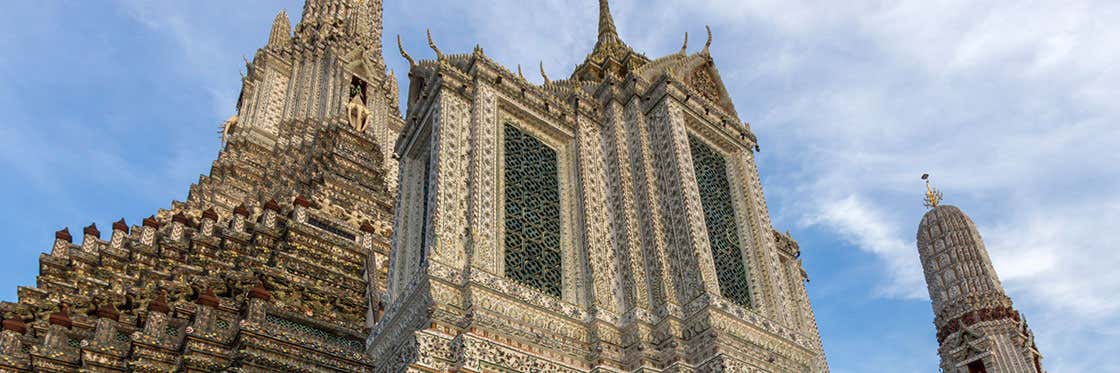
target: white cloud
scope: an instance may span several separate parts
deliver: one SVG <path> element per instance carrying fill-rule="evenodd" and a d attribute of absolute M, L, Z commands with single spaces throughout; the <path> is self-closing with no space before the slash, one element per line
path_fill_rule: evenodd
<path fill-rule="evenodd" d="M 897 225 L 893 224 L 874 208 L 868 205 L 855 195 L 851 195 L 846 198 L 824 204 L 821 208 L 803 216 L 802 224 L 826 226 L 851 244 L 869 251 L 882 258 L 886 265 L 886 272 L 896 280 L 879 288 L 879 293 L 885 296 L 894 296 L 912 299 L 928 299 L 928 294 L 925 289 L 923 273 L 916 255 L 913 240 L 900 239 L 900 232 L 897 232 Z"/>
<path fill-rule="evenodd" d="M 931 171 L 951 202 L 960 206 L 977 221 L 1006 288 L 1034 325 L 1052 371 L 1088 371 L 1118 364 L 1107 356 L 1076 360 L 1077 337 L 1112 336 L 1100 342 L 1114 347 L 1120 306 L 1116 227 L 1120 225 L 1120 153 L 1114 149 L 1120 142 L 1120 109 L 1114 103 L 1120 95 L 1120 72 L 1114 66 L 1120 58 L 1120 27 L 1105 20 L 1120 16 L 1120 6 L 1113 2 L 969 2 L 965 1 L 819 4 L 814 5 L 713 1 L 709 17 L 743 18 L 745 22 L 724 21 L 731 33 L 744 36 L 755 30 L 754 48 L 717 52 L 717 63 L 723 71 L 752 69 L 751 55 L 781 55 L 782 69 L 769 68 L 773 62 L 757 62 L 771 77 L 742 73 L 754 81 L 732 81 L 733 98 L 750 103 L 739 107 L 761 135 L 771 206 L 780 223 L 810 223 L 825 228 L 882 260 L 886 282 L 877 294 L 901 297 L 926 296 L 912 237 L 921 214 L 919 173 Z"/>

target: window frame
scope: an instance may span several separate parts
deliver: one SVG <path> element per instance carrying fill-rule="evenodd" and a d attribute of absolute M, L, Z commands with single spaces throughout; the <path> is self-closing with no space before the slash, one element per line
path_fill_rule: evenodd
<path fill-rule="evenodd" d="M 766 262 L 759 247 L 765 244 L 756 240 L 757 235 L 767 233 L 758 231 L 756 225 L 760 214 L 752 203 L 755 198 L 763 198 L 759 196 L 753 196 L 749 180 L 750 164 L 749 149 L 723 137 L 721 132 L 709 123 L 686 112 L 686 123 L 685 140 L 692 170 L 692 180 L 683 180 L 697 186 L 697 202 L 703 210 L 703 203 L 699 194 L 699 181 L 696 174 L 695 160 L 691 151 L 691 140 L 695 139 L 723 158 L 736 229 L 739 241 L 740 258 L 744 268 L 749 304 L 744 304 L 724 295 L 719 283 L 719 274 L 715 264 L 716 260 L 711 245 L 711 235 L 707 227 L 706 215 L 704 221 L 699 222 L 707 235 L 708 247 L 701 255 L 705 255 L 711 261 L 714 278 L 720 297 L 735 305 L 748 309 L 759 309 L 764 303 L 760 275 Z"/>
<path fill-rule="evenodd" d="M 556 298 L 555 296 L 507 277 L 505 269 L 506 248 L 505 243 L 506 225 L 505 206 L 505 134 L 504 128 L 508 124 L 539 141 L 556 152 L 560 202 L 560 217 L 561 293 L 559 299 L 574 304 L 580 304 L 580 286 L 583 276 L 581 261 L 577 248 L 581 247 L 575 224 L 579 217 L 573 196 L 573 188 L 577 188 L 576 166 L 573 152 L 574 136 L 544 120 L 521 113 L 510 112 L 504 107 L 499 110 L 496 122 L 491 125 L 496 126 L 494 142 L 496 150 L 494 188 L 495 203 L 494 238 L 495 262 L 492 267 L 496 276 L 517 284 L 542 296 Z"/>

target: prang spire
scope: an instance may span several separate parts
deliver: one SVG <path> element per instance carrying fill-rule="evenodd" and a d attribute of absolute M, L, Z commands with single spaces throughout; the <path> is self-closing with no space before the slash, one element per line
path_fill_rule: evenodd
<path fill-rule="evenodd" d="M 627 72 L 648 62 L 648 58 L 640 55 L 622 41 L 619 35 L 611 14 L 608 0 L 599 0 L 599 13 L 598 36 L 593 50 L 588 56 L 584 63 L 577 67 L 571 78 L 588 81 L 600 81 L 607 75 L 625 76 Z"/>
<path fill-rule="evenodd" d="M 622 44 L 612 17 L 610 12 L 608 0 L 599 0 L 599 13 L 598 40 L 597 44 L 604 44 L 608 45 L 617 44 Z"/>
<path fill-rule="evenodd" d="M 277 15 L 274 20 L 269 38 L 268 46 L 273 47 L 283 47 L 290 44 L 291 34 L 291 26 L 289 18 L 285 10 L 281 10 Z"/>
<path fill-rule="evenodd" d="M 622 41 L 619 35 L 611 14 L 608 0 L 599 0 L 599 12 L 598 37 L 592 55 L 598 59 L 619 54 L 618 52 L 623 51 L 632 52 L 631 48 Z"/>

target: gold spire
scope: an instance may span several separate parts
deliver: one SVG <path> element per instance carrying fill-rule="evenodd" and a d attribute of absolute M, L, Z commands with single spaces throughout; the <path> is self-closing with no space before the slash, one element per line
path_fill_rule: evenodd
<path fill-rule="evenodd" d="M 943 198 L 942 192 L 937 189 L 931 187 L 929 179 L 930 175 L 926 173 L 922 175 L 922 178 L 925 182 L 927 191 L 924 200 L 923 205 L 928 208 L 934 208 L 938 207 L 940 203 Z"/>
<path fill-rule="evenodd" d="M 610 11 L 608 0 L 599 0 L 599 14 L 598 37 L 593 49 L 584 62 L 573 71 L 572 78 L 587 81 L 600 81 L 608 74 L 615 75 L 619 77 L 625 76 L 629 71 L 649 62 L 648 58 L 637 53 L 622 41 L 618 33 Z"/>
<path fill-rule="evenodd" d="M 599 43 L 608 42 L 615 42 L 619 41 L 617 30 L 610 12 L 608 0 L 599 0 Z"/>

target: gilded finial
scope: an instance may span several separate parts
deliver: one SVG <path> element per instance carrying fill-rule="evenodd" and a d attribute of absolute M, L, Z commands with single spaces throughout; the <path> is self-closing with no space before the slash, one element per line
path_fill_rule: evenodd
<path fill-rule="evenodd" d="M 679 53 L 681 56 L 687 55 L 688 39 L 688 34 L 689 33 L 685 32 L 684 37 L 684 41 Z"/>
<path fill-rule="evenodd" d="M 617 30 L 610 12 L 608 0 L 600 0 L 599 3 L 599 13 L 600 11 L 598 33 L 599 43 L 609 42 L 618 42 L 619 36 L 618 38 Z"/>
<path fill-rule="evenodd" d="M 707 35 L 707 39 L 704 47 L 702 53 L 706 54 L 710 53 L 710 47 L 712 43 L 712 32 L 710 26 L 706 25 Z"/>
<path fill-rule="evenodd" d="M 927 172 L 920 177 L 925 181 L 927 191 L 923 203 L 924 206 L 928 208 L 934 208 L 938 207 L 940 203 L 943 198 L 942 192 L 937 189 L 931 187 L 929 180 L 930 176 Z"/>
<path fill-rule="evenodd" d="M 543 64 L 543 60 L 541 61 L 540 62 L 540 72 L 543 78 L 544 82 L 544 84 L 548 84 L 552 81 L 550 79 L 545 72 Z"/>
<path fill-rule="evenodd" d="M 429 28 L 427 31 L 427 35 L 429 46 L 436 54 L 438 60 L 443 60 L 444 56 L 442 52 L 436 45 L 433 39 Z"/>
<path fill-rule="evenodd" d="M 407 60 L 410 66 L 410 68 L 415 66 L 416 65 L 414 59 L 407 53 L 403 47 L 403 44 L 402 44 L 400 35 L 398 33 L 397 38 L 398 46 L 401 56 Z"/>
<path fill-rule="evenodd" d="M 517 68 L 518 76 L 523 80 L 525 80 L 525 78 L 523 74 L 521 65 L 519 64 L 517 64 Z"/>

